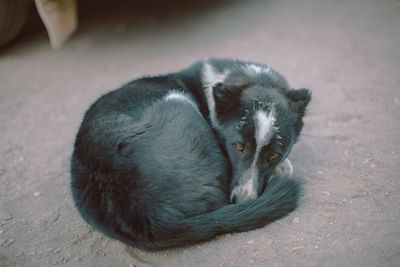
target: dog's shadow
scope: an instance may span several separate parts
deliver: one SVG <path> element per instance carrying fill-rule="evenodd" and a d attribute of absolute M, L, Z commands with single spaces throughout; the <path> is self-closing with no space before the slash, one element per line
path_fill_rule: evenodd
<path fill-rule="evenodd" d="M 170 260 L 178 257 L 179 258 L 184 254 L 190 254 L 191 251 L 195 251 L 201 249 L 205 249 L 209 246 L 211 247 L 214 242 L 218 242 L 220 239 L 224 243 L 223 238 L 231 238 L 233 234 L 221 234 L 208 241 L 201 242 L 196 244 L 188 245 L 183 247 L 171 248 L 159 251 L 153 252 L 144 251 L 134 247 L 128 246 L 130 245 L 125 245 L 125 249 L 126 253 L 135 259 L 141 267 L 153 266 L 157 266 L 164 265 L 163 263 L 170 261 Z"/>

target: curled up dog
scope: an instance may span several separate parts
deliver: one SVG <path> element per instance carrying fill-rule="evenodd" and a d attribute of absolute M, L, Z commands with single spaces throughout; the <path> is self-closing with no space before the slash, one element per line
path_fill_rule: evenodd
<path fill-rule="evenodd" d="M 95 228 L 112 237 L 144 250 L 158 250 L 192 244 L 210 239 L 221 233 L 249 231 L 261 227 L 286 215 L 297 207 L 300 191 L 299 183 L 291 179 L 292 167 L 287 157 L 298 138 L 303 126 L 303 115 L 312 96 L 307 89 L 294 90 L 280 74 L 264 65 L 233 60 L 212 59 L 198 62 L 179 72 L 155 77 L 147 77 L 135 80 L 103 96 L 94 103 L 86 113 L 77 135 L 71 162 L 71 188 L 76 206 L 84 219 Z"/>

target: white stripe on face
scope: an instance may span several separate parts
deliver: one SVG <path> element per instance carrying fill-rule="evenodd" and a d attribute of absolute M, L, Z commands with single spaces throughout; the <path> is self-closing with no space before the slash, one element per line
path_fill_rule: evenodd
<path fill-rule="evenodd" d="M 235 195 L 239 202 L 240 201 L 250 199 L 254 199 L 257 197 L 258 177 L 258 173 L 257 164 L 262 148 L 269 143 L 277 128 L 275 124 L 274 108 L 268 114 L 262 110 L 258 110 L 254 116 L 255 128 L 256 150 L 254 154 L 254 157 L 249 169 L 244 172 L 242 179 L 242 183 L 233 190 L 231 194 L 231 201 Z"/>
<path fill-rule="evenodd" d="M 215 106 L 215 102 L 213 94 L 213 87 L 218 83 L 223 83 L 226 78 L 229 74 L 229 70 L 225 70 L 223 73 L 219 73 L 214 69 L 212 65 L 207 62 L 205 62 L 203 66 L 202 76 L 202 80 L 203 86 L 204 86 L 206 91 L 205 94 L 207 98 L 207 101 L 210 115 L 210 119 L 213 127 L 217 127 L 219 124 L 216 117 Z"/>
<path fill-rule="evenodd" d="M 270 114 L 269 112 L 268 116 L 266 112 L 262 110 L 258 110 L 255 115 L 254 119 L 256 127 L 256 131 L 255 135 L 257 148 L 256 151 L 260 152 L 258 151 L 266 144 L 268 144 L 271 138 L 275 132 L 276 131 L 275 122 L 274 109 L 271 109 Z"/>

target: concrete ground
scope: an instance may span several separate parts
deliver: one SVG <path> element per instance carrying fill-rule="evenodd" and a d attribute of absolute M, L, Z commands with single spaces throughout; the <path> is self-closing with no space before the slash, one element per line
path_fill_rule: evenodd
<path fill-rule="evenodd" d="M 51 50 L 40 21 L 34 15 L 20 37 L 12 45 L 0 51 L 0 266 L 47 266 L 52 265 L 77 266 L 173 266 L 400 266 L 400 50 L 400 2 L 396 0 L 265 0 L 151 1 L 144 5 L 134 3 L 143 1 L 88 1 L 80 1 L 80 26 L 78 32 L 58 51 Z M 179 70 L 199 59 L 212 56 L 245 59 L 267 64 L 281 72 L 295 88 L 306 87 L 312 89 L 313 95 L 301 139 L 290 156 L 296 172 L 305 182 L 305 191 L 299 208 L 288 216 L 261 229 L 245 233 L 221 236 L 211 241 L 190 247 L 154 253 L 145 253 L 103 236 L 84 223 L 74 207 L 69 190 L 69 161 L 75 136 L 84 112 L 100 95 L 136 77 Z"/>

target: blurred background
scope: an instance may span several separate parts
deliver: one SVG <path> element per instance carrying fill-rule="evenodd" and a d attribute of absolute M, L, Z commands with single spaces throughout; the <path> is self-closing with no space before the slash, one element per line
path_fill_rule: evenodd
<path fill-rule="evenodd" d="M 400 194 L 400 51 L 400 0 L 194 0 L 190 1 L 164 0 L 137 1 L 107 0 L 77 0 L 78 24 L 74 34 L 57 50 L 51 48 L 48 35 L 32 1 L 21 31 L 0 49 L 0 266 L 43 266 L 56 265 L 79 266 L 279 266 L 400 266 Z M 305 182 L 304 194 L 299 208 L 287 217 L 264 228 L 246 233 L 227 235 L 196 246 L 157 253 L 146 253 L 130 248 L 95 231 L 86 225 L 75 210 L 69 191 L 69 162 L 75 135 L 85 111 L 99 96 L 134 78 L 177 71 L 200 59 L 210 57 L 236 58 L 266 64 L 283 74 L 294 88 L 309 88 L 314 96 L 309 107 L 302 136 L 290 155 L 296 175 Z M 4 11 L 4 0 L 0 0 L 0 12 Z"/>

